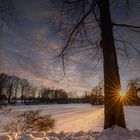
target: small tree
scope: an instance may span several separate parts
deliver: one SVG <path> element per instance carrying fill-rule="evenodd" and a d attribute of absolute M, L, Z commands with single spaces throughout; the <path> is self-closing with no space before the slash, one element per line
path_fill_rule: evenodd
<path fill-rule="evenodd" d="M 96 86 L 92 89 L 91 94 L 90 103 L 93 104 L 103 104 L 104 100 L 103 93 L 103 86 L 102 82 L 99 82 L 97 86 Z"/>

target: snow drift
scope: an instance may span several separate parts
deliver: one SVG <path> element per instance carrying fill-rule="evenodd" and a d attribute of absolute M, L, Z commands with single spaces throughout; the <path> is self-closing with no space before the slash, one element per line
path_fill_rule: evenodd
<path fill-rule="evenodd" d="M 8 134 L 6 133 L 0 134 L 0 140 L 140 140 L 140 130 L 134 129 L 136 130 L 131 131 L 128 129 L 121 128 L 116 126 L 113 127 L 105 130 L 104 130 L 101 132 L 94 132 L 90 131 L 86 132 L 80 131 L 76 133 L 71 132 L 66 133 L 62 132 L 58 133 L 50 132 L 51 133 L 40 132 L 26 133 L 22 133 L 16 134 L 18 133 Z"/>

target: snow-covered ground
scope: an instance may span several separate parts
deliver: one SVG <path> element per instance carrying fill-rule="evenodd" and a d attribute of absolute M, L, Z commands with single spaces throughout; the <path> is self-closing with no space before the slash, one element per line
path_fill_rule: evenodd
<path fill-rule="evenodd" d="M 103 106 L 93 106 L 89 104 L 63 104 L 65 105 L 60 104 L 57 104 L 53 105 L 38 105 L 20 106 L 12 106 L 13 113 L 21 111 L 21 112 L 30 110 L 34 110 L 41 109 L 43 114 L 51 114 L 56 120 L 56 125 L 54 131 L 61 132 L 59 131 L 72 132 L 77 132 L 81 130 L 84 131 L 90 131 L 88 130 L 97 131 L 102 131 L 103 129 L 104 114 L 104 110 Z M 139 129 L 140 131 L 140 107 L 138 106 L 125 106 L 124 108 L 126 121 L 127 127 L 130 129 Z"/>
<path fill-rule="evenodd" d="M 71 132 L 67 133 L 62 132 L 58 133 L 50 132 L 52 133 L 39 132 L 25 133 L 21 133 L 17 134 L 17 133 L 10 134 L 6 133 L 0 134 L 0 140 L 140 140 L 140 131 L 135 129 L 136 130 L 130 131 L 129 129 L 125 129 L 118 127 L 114 126 L 113 128 L 110 128 L 103 131 L 99 133 L 90 131 L 86 132 L 81 131 L 74 133 Z"/>
<path fill-rule="evenodd" d="M 95 138 L 95 137 L 100 140 L 140 140 L 140 131 L 134 129 L 138 129 L 140 130 L 140 107 L 136 106 L 128 106 L 124 107 L 125 112 L 126 122 L 128 128 L 134 131 L 124 130 L 120 128 L 109 129 L 104 131 L 98 136 L 100 134 L 95 132 L 99 132 L 103 130 L 103 124 L 104 116 L 103 114 L 104 110 L 103 106 L 92 106 L 88 104 L 67 104 L 65 105 L 40 105 L 36 106 L 32 105 L 28 106 L 12 106 L 12 113 L 23 111 L 41 109 L 43 114 L 51 114 L 56 120 L 56 125 L 54 131 L 47 135 L 58 137 L 58 138 L 63 136 L 63 138 L 65 137 L 69 137 L 69 139 L 69 140 L 75 139 L 74 140 L 78 139 L 85 140 L 91 140 Z M 27 134 L 26 135 L 22 134 L 23 135 L 27 137 L 31 137 Z M 43 132 L 42 135 L 41 133 L 42 137 L 45 137 Z M 58 133 L 59 134 L 54 134 L 54 132 Z M 64 130 L 65 134 L 62 132 Z M 72 132 L 73 133 L 68 133 L 68 132 Z M 64 140 L 68 140 L 68 139 L 64 139 Z M 33 133 L 32 138 L 34 134 Z M 6 118 L 9 116 L 5 117 Z M 83 131 L 85 132 L 80 132 Z M 82 136 L 83 138 L 80 137 Z"/>

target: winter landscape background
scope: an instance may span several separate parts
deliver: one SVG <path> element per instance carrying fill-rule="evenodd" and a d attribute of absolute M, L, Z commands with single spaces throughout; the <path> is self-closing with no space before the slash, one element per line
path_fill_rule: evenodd
<path fill-rule="evenodd" d="M 140 37 L 140 0 L 47 0 L 0 0 L 0 140 L 140 140 Z"/>

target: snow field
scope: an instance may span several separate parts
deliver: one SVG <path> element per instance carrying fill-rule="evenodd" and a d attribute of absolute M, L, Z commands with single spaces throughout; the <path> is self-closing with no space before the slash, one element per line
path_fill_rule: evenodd
<path fill-rule="evenodd" d="M 108 128 L 110 129 L 103 130 L 104 111 L 103 106 L 92 106 L 88 104 L 69 104 L 67 105 L 43 105 L 33 106 L 35 105 L 27 106 L 13 106 L 12 108 L 12 112 L 8 114 L 0 114 L 0 118 L 4 120 L 5 118 L 5 120 L 4 124 L 9 118 L 11 114 L 15 114 L 17 112 L 21 112 L 29 110 L 34 110 L 41 109 L 43 114 L 51 114 L 56 120 L 56 125 L 53 131 L 47 132 L 20 133 L 18 134 L 16 133 L 12 134 L 2 133 L 0 135 L 0 140 L 140 140 L 140 107 L 138 106 L 128 106 L 124 107 L 126 121 L 127 127 L 129 129 L 125 129 L 118 127 L 114 126 L 113 128 Z M 2 126 L 1 124 L 0 127 Z"/>

